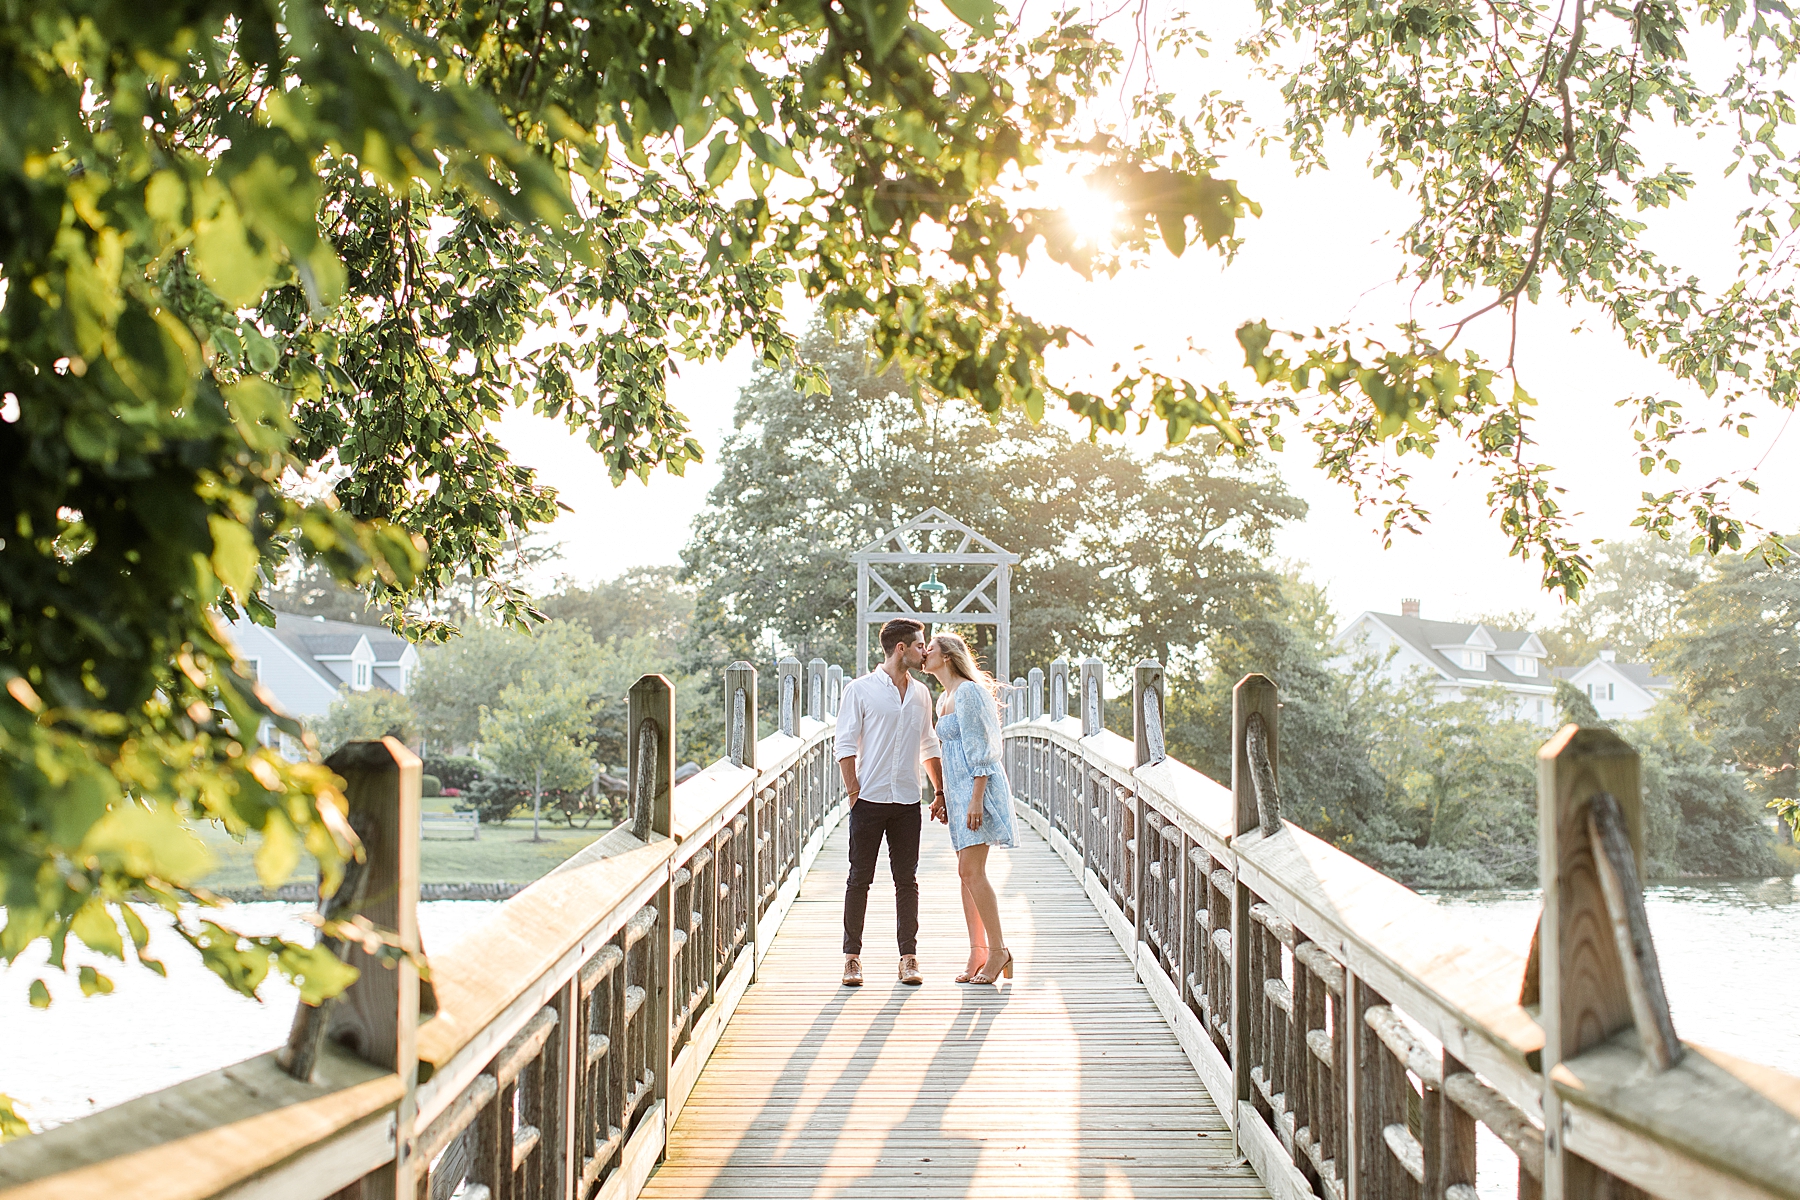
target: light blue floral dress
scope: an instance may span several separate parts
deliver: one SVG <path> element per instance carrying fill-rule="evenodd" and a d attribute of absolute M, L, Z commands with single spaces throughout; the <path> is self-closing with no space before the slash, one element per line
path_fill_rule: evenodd
<path fill-rule="evenodd" d="M 1017 845 L 1010 789 L 1001 764 L 1002 742 L 996 704 L 986 689 L 973 681 L 964 681 L 954 692 L 955 711 L 939 716 L 936 731 L 940 743 L 949 830 L 953 846 L 958 851 L 980 843 L 1014 849 Z M 981 829 L 969 830 L 967 822 L 977 774 L 988 777 L 984 795 Z"/>

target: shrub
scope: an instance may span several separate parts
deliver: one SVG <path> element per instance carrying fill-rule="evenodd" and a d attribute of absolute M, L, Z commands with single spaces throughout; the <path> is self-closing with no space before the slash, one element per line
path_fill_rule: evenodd
<path fill-rule="evenodd" d="M 483 774 L 484 763 L 480 759 L 470 756 L 443 756 L 424 760 L 424 771 L 440 779 L 442 788 L 454 788 L 461 792 Z"/>
<path fill-rule="evenodd" d="M 596 819 L 604 818 L 608 824 L 617 822 L 621 808 L 620 799 L 603 791 L 596 797 L 587 789 L 560 789 L 555 791 L 546 790 L 544 797 L 544 809 L 546 813 L 563 819 L 570 828 L 589 828 Z"/>
<path fill-rule="evenodd" d="M 421 795 L 429 797 L 436 797 L 442 795 L 442 784 L 438 776 L 427 773 L 422 776 L 421 783 Z"/>
<path fill-rule="evenodd" d="M 463 793 L 455 805 L 457 811 L 478 813 L 483 825 L 505 821 L 530 800 L 530 789 L 520 782 L 505 776 L 494 775 L 476 779 Z"/>

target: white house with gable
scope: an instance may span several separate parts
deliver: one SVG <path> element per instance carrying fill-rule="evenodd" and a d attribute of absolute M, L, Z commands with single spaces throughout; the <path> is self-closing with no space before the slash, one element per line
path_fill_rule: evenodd
<path fill-rule="evenodd" d="M 1547 664 L 1547 649 L 1533 631 L 1497 629 L 1481 624 L 1427 620 L 1421 617 L 1418 600 L 1403 600 L 1401 614 L 1363 612 L 1340 633 L 1335 643 L 1341 652 L 1336 664 L 1346 666 L 1355 658 L 1371 655 L 1381 662 L 1397 683 L 1420 671 L 1432 679 L 1435 698 L 1444 703 L 1500 690 L 1514 700 L 1519 717 L 1547 727 L 1556 724 L 1555 677 Z"/>
<path fill-rule="evenodd" d="M 1675 682 L 1672 678 L 1655 674 L 1648 664 L 1617 662 L 1614 650 L 1601 650 L 1595 659 L 1581 667 L 1554 669 L 1554 677 L 1569 681 L 1589 698 L 1602 721 L 1638 719 L 1646 715 L 1659 699 L 1671 691 Z"/>
<path fill-rule="evenodd" d="M 406 694 L 420 662 L 416 647 L 384 627 L 278 612 L 273 630 L 242 617 L 230 624 L 230 635 L 241 657 L 281 711 L 303 720 L 322 718 L 343 689 L 359 692 L 385 690 Z M 299 756 L 299 748 L 283 740 L 283 753 L 291 758 Z M 265 730 L 263 739 L 268 745 L 273 730 Z"/>

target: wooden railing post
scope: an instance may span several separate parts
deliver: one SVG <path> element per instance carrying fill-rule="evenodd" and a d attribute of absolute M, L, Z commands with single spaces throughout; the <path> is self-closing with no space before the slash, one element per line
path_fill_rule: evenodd
<path fill-rule="evenodd" d="M 1032 667 L 1027 676 L 1027 719 L 1034 720 L 1044 715 L 1044 672 L 1042 668 Z"/>
<path fill-rule="evenodd" d="M 1026 678 L 1017 676 L 1013 681 L 1008 697 L 1013 721 L 1025 720 L 1026 715 Z"/>
<path fill-rule="evenodd" d="M 1153 659 L 1144 659 L 1135 666 L 1133 685 L 1133 722 L 1136 765 L 1141 766 L 1163 761 L 1166 756 L 1164 729 L 1165 676 L 1162 665 Z"/>
<path fill-rule="evenodd" d="M 1069 714 L 1069 698 L 1070 672 L 1067 657 L 1060 656 L 1051 663 L 1049 670 L 1049 715 L 1053 721 L 1060 721 Z"/>
<path fill-rule="evenodd" d="M 757 727 L 757 673 L 753 664 L 739 660 L 728 667 L 725 673 L 725 723 L 726 757 L 736 766 L 756 767 Z"/>
<path fill-rule="evenodd" d="M 844 671 L 839 665 L 833 665 L 828 668 L 827 677 L 827 711 L 835 718 L 839 710 L 843 686 Z"/>
<path fill-rule="evenodd" d="M 1096 736 L 1103 728 L 1103 709 L 1105 686 L 1104 664 L 1096 657 L 1090 656 L 1083 659 L 1080 665 L 1080 685 L 1079 698 L 1083 737 Z"/>
<path fill-rule="evenodd" d="M 816 720 L 825 721 L 827 714 L 827 682 L 828 668 L 824 659 L 815 657 L 808 663 L 806 673 L 806 715 Z"/>
<path fill-rule="evenodd" d="M 734 766 L 756 769 L 757 727 L 757 671 L 751 663 L 740 660 L 727 667 L 724 676 L 724 714 L 726 758 Z M 748 880 L 750 892 L 748 938 L 752 963 L 752 979 L 757 970 L 760 919 L 765 881 L 763 875 L 763 849 L 765 838 L 771 841 L 771 870 L 779 877 L 778 848 L 774 829 L 765 830 L 759 784 L 752 780 L 752 796 L 747 808 L 749 819 L 748 835 L 750 846 Z"/>
<path fill-rule="evenodd" d="M 801 686 L 801 665 L 795 656 L 783 656 L 778 663 L 778 727 L 781 733 L 791 736 L 798 736 L 798 720 L 802 709 Z"/>
<path fill-rule="evenodd" d="M 1231 735 L 1233 751 L 1231 784 L 1234 800 L 1233 842 L 1255 831 L 1269 832 L 1260 818 L 1257 793 L 1248 749 L 1248 735 L 1253 716 L 1262 724 L 1271 773 L 1278 762 L 1276 728 L 1278 701 L 1276 686 L 1266 676 L 1251 673 L 1234 686 Z M 1251 981 L 1251 895 L 1241 880 L 1234 885 L 1231 940 L 1232 984 L 1230 1016 L 1234 1099 L 1240 1106 L 1233 1123 L 1241 1153 L 1241 1127 L 1247 1106 L 1254 1107 L 1254 1085 L 1251 1077 L 1250 1030 L 1263 1001 L 1261 980 Z M 1352 1018 L 1360 1016 L 1352 1007 Z"/>
<path fill-rule="evenodd" d="M 628 755 L 633 834 L 647 842 L 651 833 L 671 836 L 672 793 L 675 764 L 674 727 L 674 695 L 671 681 L 659 674 L 643 675 L 629 690 L 627 727 L 631 734 Z"/>
<path fill-rule="evenodd" d="M 379 929 L 392 931 L 408 955 L 389 966 L 357 944 L 340 944 L 339 955 L 361 974 L 339 997 L 319 1007 L 299 1006 L 283 1056 L 283 1067 L 296 1079 L 311 1080 L 322 1042 L 329 1039 L 375 1065 L 395 1072 L 404 1081 L 405 1093 L 396 1113 L 395 1160 L 337 1194 L 343 1200 L 411 1200 L 421 1165 L 412 1158 L 417 1076 L 417 1030 L 421 1007 L 421 989 L 414 957 L 420 953 L 418 921 L 421 762 L 404 744 L 389 736 L 379 741 L 348 742 L 328 759 L 326 765 L 345 779 L 349 823 L 363 843 L 364 862 L 351 864 L 337 893 L 321 900 L 321 913 L 330 920 L 363 915 Z M 427 989 L 424 1008 L 435 1010 Z"/>
<path fill-rule="evenodd" d="M 628 771 L 634 835 L 647 842 L 653 834 L 672 838 L 672 806 L 676 752 L 674 741 L 674 695 L 672 683 L 661 674 L 645 674 L 628 692 Z M 671 878 L 665 876 L 655 904 L 661 916 L 650 935 L 654 940 L 656 993 L 651 1002 L 651 1061 L 656 1074 L 654 1098 L 668 1104 L 672 1066 L 673 1020 L 681 988 L 675 976 L 679 968 L 672 937 L 678 929 L 685 932 L 690 922 L 686 914 L 674 913 L 676 891 Z"/>
<path fill-rule="evenodd" d="M 1161 663 L 1145 658 L 1134 667 L 1132 700 L 1134 737 L 1134 763 L 1137 768 L 1162 760 L 1165 756 L 1162 718 L 1164 691 L 1164 674 Z M 1134 781 L 1134 832 L 1137 844 L 1134 856 L 1134 880 L 1138 951 L 1140 959 L 1146 942 L 1147 902 L 1150 878 L 1148 860 L 1153 855 L 1160 859 L 1162 851 L 1159 834 L 1153 834 L 1148 825 L 1148 806 L 1143 787 Z M 1166 929 L 1159 927 L 1158 936 L 1166 936 Z M 1177 969 L 1176 980 L 1184 978 Z"/>
<path fill-rule="evenodd" d="M 1543 1030 L 1544 1200 L 1579 1200 L 1618 1188 L 1620 1181 L 1566 1149 L 1562 1101 L 1551 1079 L 1556 1066 L 1628 1028 L 1636 1027 L 1649 1073 L 1665 1069 L 1681 1059 L 1643 906 L 1644 845 L 1638 754 L 1612 731 L 1569 726 L 1559 731 L 1539 752 L 1539 836 L 1543 908 L 1536 944 L 1539 1020 Z"/>

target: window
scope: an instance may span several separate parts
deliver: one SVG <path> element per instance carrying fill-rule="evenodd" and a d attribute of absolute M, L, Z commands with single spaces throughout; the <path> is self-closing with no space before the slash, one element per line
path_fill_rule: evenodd
<path fill-rule="evenodd" d="M 371 666 L 365 662 L 357 662 L 354 667 L 354 679 L 353 686 L 355 690 L 364 691 L 369 690 L 371 686 Z"/>
<path fill-rule="evenodd" d="M 1470 649 L 1463 651 L 1463 665 L 1468 668 L 1482 671 L 1486 666 L 1486 653 L 1480 650 Z"/>
<path fill-rule="evenodd" d="M 260 658 L 247 658 L 242 660 L 243 673 L 252 681 L 260 681 Z"/>
<path fill-rule="evenodd" d="M 1522 677 L 1535 677 L 1537 673 L 1537 663 L 1536 659 L 1524 656 L 1514 658 L 1513 667 L 1514 672 Z"/>
<path fill-rule="evenodd" d="M 1614 683 L 1595 683 L 1587 685 L 1587 692 L 1590 700 L 1614 700 Z"/>

